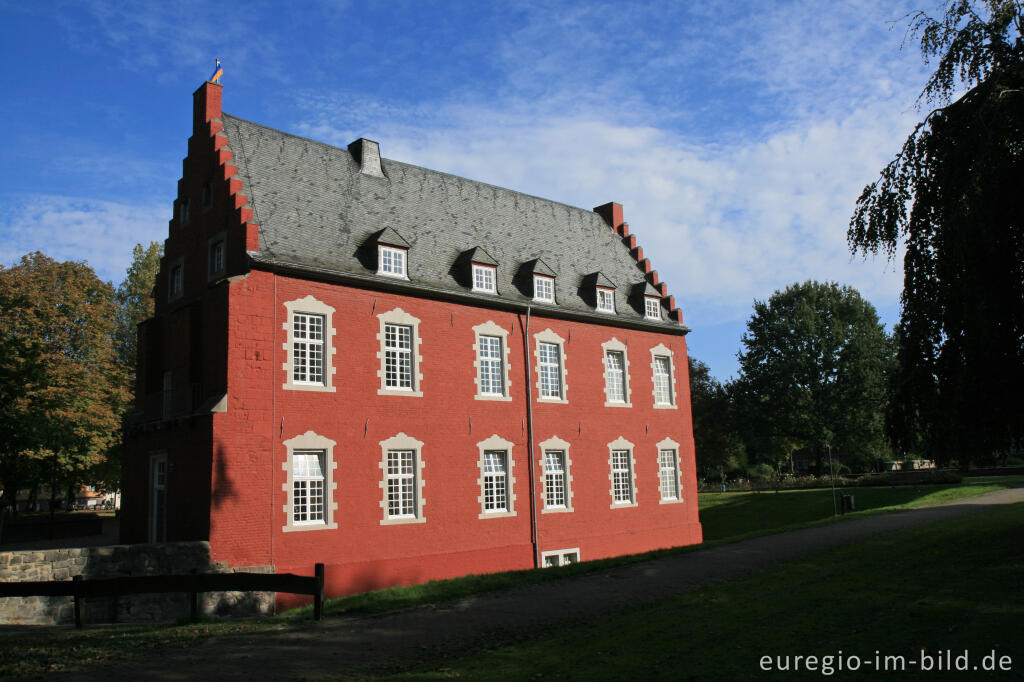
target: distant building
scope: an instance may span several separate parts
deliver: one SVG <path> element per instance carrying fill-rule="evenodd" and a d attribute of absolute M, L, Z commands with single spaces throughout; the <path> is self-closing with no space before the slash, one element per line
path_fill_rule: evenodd
<path fill-rule="evenodd" d="M 123 541 L 209 540 L 213 559 L 234 566 L 272 565 L 278 571 L 311 572 L 314 562 L 325 562 L 331 595 L 465 574 L 561 564 L 700 542 L 686 344 L 682 315 L 612 202 L 590 211 L 380 157 L 378 143 L 360 138 L 344 149 L 295 136 L 221 113 L 222 86 L 206 82 L 194 95 L 194 125 L 155 294 L 157 314 L 140 326 L 137 409 L 126 439 Z"/>

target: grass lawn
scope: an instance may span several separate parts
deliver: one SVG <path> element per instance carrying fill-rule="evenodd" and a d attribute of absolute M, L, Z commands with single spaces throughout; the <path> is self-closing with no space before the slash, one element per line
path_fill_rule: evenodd
<path fill-rule="evenodd" d="M 700 513 L 705 542 L 740 538 L 831 521 L 833 517 L 833 492 L 829 489 L 814 489 L 771 492 L 703 493 L 699 497 Z M 952 485 L 891 486 L 836 488 L 836 497 L 845 492 L 854 496 L 856 512 L 847 516 L 857 517 L 867 512 L 891 511 L 936 504 L 974 496 L 1024 483 L 1024 476 L 1005 477 L 967 478 L 962 484 Z"/>
<path fill-rule="evenodd" d="M 811 655 L 875 660 L 875 652 L 919 661 L 923 649 L 930 655 L 949 649 L 957 656 L 969 650 L 972 666 L 992 651 L 1012 658 L 1012 671 L 994 675 L 998 678 L 1020 677 L 1024 664 L 1024 503 L 887 535 L 774 568 L 747 579 L 712 586 L 652 607 L 550 630 L 523 644 L 505 645 L 454 660 L 436 661 L 395 677 L 399 679 L 583 679 L 747 679 L 764 674 L 759 667 L 762 656 Z M 778 678 L 822 679 L 820 658 L 815 672 L 775 673 Z M 907 665 L 900 679 L 933 678 L 936 672 L 919 672 L 919 665 Z M 885 677 L 864 664 L 859 678 Z"/>

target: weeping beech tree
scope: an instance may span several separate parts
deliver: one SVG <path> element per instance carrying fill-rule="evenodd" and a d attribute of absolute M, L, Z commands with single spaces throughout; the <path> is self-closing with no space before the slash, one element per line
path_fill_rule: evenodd
<path fill-rule="evenodd" d="M 985 462 L 1021 443 L 1024 408 L 1024 37 L 1024 3 L 1010 0 L 955 0 L 946 4 L 944 16 L 912 15 L 907 35 L 919 39 L 925 62 L 937 64 L 917 103 L 930 109 L 874 183 L 868 185 L 859 198 L 848 229 L 848 242 L 853 253 L 896 255 L 902 243 L 905 248 L 901 319 L 897 331 L 899 368 L 894 378 L 894 398 L 888 420 L 890 435 L 901 450 L 929 454 L 940 462 Z"/>

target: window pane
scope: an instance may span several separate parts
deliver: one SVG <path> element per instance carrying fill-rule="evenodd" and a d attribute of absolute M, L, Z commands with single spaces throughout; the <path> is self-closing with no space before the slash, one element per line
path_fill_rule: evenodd
<path fill-rule="evenodd" d="M 324 357 L 323 352 L 324 316 L 301 313 L 293 313 L 292 330 L 293 343 L 292 350 L 293 382 L 322 384 L 324 379 Z"/>
<path fill-rule="evenodd" d="M 564 507 L 566 503 L 566 494 L 564 460 L 564 451 L 545 451 L 545 503 L 547 507 Z"/>
<path fill-rule="evenodd" d="M 409 450 L 395 450 L 387 452 L 387 487 L 388 517 L 408 517 L 415 516 L 415 451 Z"/>
<path fill-rule="evenodd" d="M 558 344 L 540 342 L 539 347 L 539 367 L 541 382 L 541 398 L 562 398 L 560 356 L 560 348 Z"/>
<path fill-rule="evenodd" d="M 506 451 L 484 451 L 484 472 L 483 477 L 484 511 L 507 511 L 507 484 L 506 461 L 507 455 Z"/>
<path fill-rule="evenodd" d="M 614 450 L 612 453 L 613 501 L 617 503 L 632 503 L 632 490 L 630 452 L 627 450 Z"/>
<path fill-rule="evenodd" d="M 480 336 L 478 342 L 480 392 L 484 394 L 504 395 L 504 385 L 502 347 L 501 337 L 489 336 Z"/>
<path fill-rule="evenodd" d="M 675 450 L 668 449 L 664 449 L 659 451 L 659 467 L 660 489 L 662 499 L 679 499 L 679 494 L 677 463 Z"/>
<path fill-rule="evenodd" d="M 413 385 L 412 376 L 412 327 L 404 325 L 385 324 L 385 388 L 412 389 Z"/>
<path fill-rule="evenodd" d="M 292 454 L 292 471 L 293 485 L 292 510 L 294 522 L 316 522 L 324 520 L 324 494 L 325 486 L 324 465 L 325 451 L 297 451 Z"/>
<path fill-rule="evenodd" d="M 672 404 L 671 385 L 671 371 L 670 358 L 663 356 L 655 356 L 654 386 L 655 390 L 655 400 L 657 404 Z"/>
<path fill-rule="evenodd" d="M 619 351 L 609 351 L 605 353 L 606 376 L 606 385 L 607 397 L 609 402 L 625 402 L 625 393 L 624 354 Z"/>

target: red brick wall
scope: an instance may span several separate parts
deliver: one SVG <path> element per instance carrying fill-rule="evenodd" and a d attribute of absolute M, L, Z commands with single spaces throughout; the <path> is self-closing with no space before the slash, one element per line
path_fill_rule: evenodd
<path fill-rule="evenodd" d="M 273 563 L 277 570 L 308 572 L 315 561 L 327 563 L 331 593 L 465 574 L 533 566 L 529 506 L 529 466 L 535 466 L 540 494 L 539 448 L 529 454 L 521 315 L 256 272 L 230 285 L 228 411 L 215 417 L 210 542 L 215 559 L 238 565 Z M 684 337 L 533 317 L 530 323 L 531 385 L 536 383 L 533 334 L 549 328 L 564 338 L 569 404 L 535 403 L 535 443 L 556 435 L 571 444 L 572 509 L 571 513 L 538 514 L 540 551 L 578 547 L 584 560 L 700 541 Z M 286 532 L 285 440 L 310 430 L 335 441 L 336 529 Z M 310 295 L 334 308 L 334 393 L 284 390 L 285 303 Z M 401 432 L 422 441 L 424 523 L 381 526 L 381 441 Z M 420 319 L 422 397 L 379 396 L 379 314 L 398 307 Z M 478 442 L 494 434 L 513 442 L 515 518 L 480 519 Z M 511 402 L 475 401 L 474 326 L 489 320 L 509 330 Z M 621 436 L 634 444 L 637 507 L 611 509 L 608 443 Z M 601 344 L 614 337 L 627 344 L 632 408 L 606 408 Z M 657 442 L 668 437 L 680 443 L 684 504 L 659 504 Z M 654 410 L 650 348 L 662 343 L 673 351 L 678 410 Z"/>

